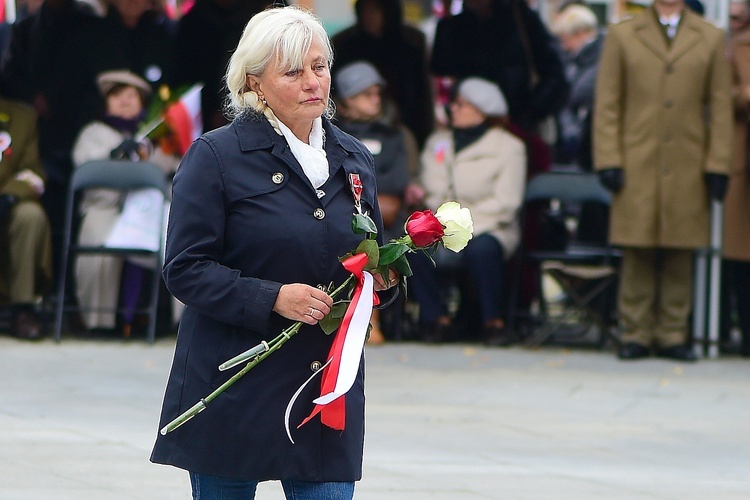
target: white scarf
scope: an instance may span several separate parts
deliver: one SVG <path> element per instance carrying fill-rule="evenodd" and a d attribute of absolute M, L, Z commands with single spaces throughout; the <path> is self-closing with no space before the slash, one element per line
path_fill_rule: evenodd
<path fill-rule="evenodd" d="M 323 148 L 324 142 L 324 132 L 322 126 L 322 118 L 318 117 L 313 123 L 312 130 L 309 137 L 309 145 L 298 139 L 288 127 L 280 121 L 278 121 L 279 127 L 287 141 L 293 154 L 302 167 L 305 174 L 313 186 L 317 189 L 321 187 L 327 180 L 329 176 L 329 166 L 326 153 Z"/>

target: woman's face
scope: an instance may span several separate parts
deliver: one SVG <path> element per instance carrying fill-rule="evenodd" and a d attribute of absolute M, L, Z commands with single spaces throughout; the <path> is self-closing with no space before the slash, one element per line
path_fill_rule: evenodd
<path fill-rule="evenodd" d="M 451 116 L 451 125 L 455 128 L 469 128 L 479 125 L 485 121 L 486 117 L 480 110 L 460 96 L 459 96 L 450 104 Z"/>
<path fill-rule="evenodd" d="M 266 101 L 269 108 L 273 111 L 277 118 L 293 131 L 300 139 L 306 142 L 314 120 L 321 116 L 327 110 L 331 80 L 328 63 L 322 46 L 319 41 L 314 41 L 304 58 L 302 68 L 282 69 L 274 62 L 270 63 L 261 76 L 247 75 L 247 85 Z"/>
<path fill-rule="evenodd" d="M 141 113 L 143 106 L 139 91 L 134 87 L 130 86 L 126 86 L 109 94 L 106 99 L 106 104 L 107 114 L 125 119 L 134 119 Z"/>
<path fill-rule="evenodd" d="M 377 118 L 381 113 L 382 104 L 381 97 L 381 86 L 376 84 L 369 87 L 363 91 L 351 97 L 344 99 L 347 115 L 352 118 L 367 121 Z"/>

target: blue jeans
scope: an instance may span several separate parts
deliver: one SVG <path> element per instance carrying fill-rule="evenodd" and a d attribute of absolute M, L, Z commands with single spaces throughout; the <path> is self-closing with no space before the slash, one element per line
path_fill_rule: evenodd
<path fill-rule="evenodd" d="M 246 480 L 238 480 L 189 472 L 192 489 L 192 499 L 197 500 L 254 500 L 258 481 Z M 354 482 L 310 482 L 290 480 L 282 480 L 281 483 L 287 500 L 352 500 L 354 492 Z"/>

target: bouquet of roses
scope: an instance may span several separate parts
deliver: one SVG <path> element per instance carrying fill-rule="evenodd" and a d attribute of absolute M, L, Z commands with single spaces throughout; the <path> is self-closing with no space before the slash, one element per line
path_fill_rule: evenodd
<path fill-rule="evenodd" d="M 446 202 L 434 213 L 428 210 L 414 212 L 405 223 L 405 235 L 378 247 L 376 239 L 377 229 L 373 220 L 365 213 L 358 212 L 353 216 L 352 227 L 354 233 L 366 235 L 355 250 L 341 257 L 342 265 L 353 274 L 337 287 L 329 286 L 326 291 L 335 301 L 331 311 L 319 324 L 327 335 L 337 331 L 327 363 L 323 367 L 322 397 L 315 399 L 316 407 L 300 426 L 319 413 L 330 403 L 339 406 L 339 413 L 330 418 L 323 414 L 323 422 L 334 428 L 343 429 L 343 396 L 353 384 L 366 335 L 373 304 L 377 304 L 377 296 L 373 300 L 371 272 L 380 274 L 387 282 L 390 268 L 400 273 L 400 284 L 406 292 L 406 279 L 413 274 L 406 257 L 409 252 L 423 251 L 429 256 L 441 245 L 455 252 L 461 251 L 472 237 L 473 225 L 469 209 L 454 202 Z M 161 429 L 163 435 L 176 429 L 205 409 L 210 402 L 279 348 L 300 330 L 303 323 L 298 320 L 269 341 L 265 341 L 220 365 L 217 369 L 224 371 L 247 362 L 242 369 L 211 393 Z M 292 405 L 311 377 L 294 395 L 288 405 L 285 418 L 287 430 L 290 439 L 288 420 Z M 336 300 L 346 290 L 346 298 Z"/>

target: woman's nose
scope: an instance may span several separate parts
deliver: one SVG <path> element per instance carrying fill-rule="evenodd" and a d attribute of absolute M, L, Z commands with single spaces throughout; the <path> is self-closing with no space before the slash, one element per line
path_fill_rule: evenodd
<path fill-rule="evenodd" d="M 316 90 L 320 87 L 320 83 L 317 75 L 312 71 L 306 71 L 304 81 L 305 88 L 308 90 Z"/>

